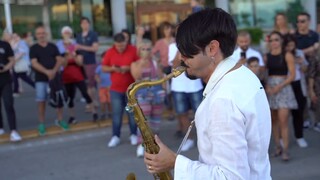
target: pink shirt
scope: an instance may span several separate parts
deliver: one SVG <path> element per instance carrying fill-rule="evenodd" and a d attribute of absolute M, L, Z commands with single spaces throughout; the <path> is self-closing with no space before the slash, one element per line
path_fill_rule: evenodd
<path fill-rule="evenodd" d="M 158 40 L 155 45 L 153 49 L 152 48 L 152 53 L 155 54 L 158 52 L 159 54 L 160 52 L 160 61 L 162 66 L 165 67 L 169 66 L 168 61 L 169 43 L 168 45 L 164 38 L 163 38 L 159 40 Z"/>

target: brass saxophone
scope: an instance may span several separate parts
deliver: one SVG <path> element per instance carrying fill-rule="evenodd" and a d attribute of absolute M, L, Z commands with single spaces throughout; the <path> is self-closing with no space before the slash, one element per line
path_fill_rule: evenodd
<path fill-rule="evenodd" d="M 140 130 L 144 145 L 145 151 L 152 154 L 157 154 L 159 151 L 159 147 L 156 143 L 154 137 L 154 135 L 150 127 L 148 126 L 147 121 L 139 105 L 135 96 L 136 92 L 140 89 L 145 87 L 149 87 L 153 86 L 158 85 L 165 82 L 174 77 L 176 77 L 180 75 L 184 72 L 186 68 L 182 66 L 180 66 L 172 70 L 172 73 L 159 80 L 153 81 L 145 80 L 137 82 L 132 83 L 128 88 L 127 91 L 128 103 L 126 107 L 126 109 L 129 113 L 133 113 L 135 121 L 137 125 Z M 154 178 L 154 179 L 167 180 L 171 180 L 173 179 L 171 174 L 170 171 L 166 171 L 168 172 L 164 172 L 153 174 Z M 127 179 L 135 179 L 135 177 L 132 173 L 127 176 Z"/>

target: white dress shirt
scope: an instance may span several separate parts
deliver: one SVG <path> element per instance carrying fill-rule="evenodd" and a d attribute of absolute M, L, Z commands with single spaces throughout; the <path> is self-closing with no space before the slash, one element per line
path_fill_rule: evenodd
<path fill-rule="evenodd" d="M 200 79 L 190 80 L 186 75 L 184 71 L 180 76 L 171 79 L 171 91 L 177 92 L 192 93 L 197 92 L 203 89 L 203 85 Z M 172 65 L 172 62 L 174 59 L 178 51 L 176 44 L 177 43 L 173 43 L 169 45 L 168 61 L 169 65 L 173 66 Z"/>
<path fill-rule="evenodd" d="M 195 122 L 197 133 L 199 157 L 199 161 L 193 161 L 182 155 L 178 155 L 176 159 L 174 171 L 174 179 L 179 180 L 200 180 L 204 179 L 217 180 L 222 180 L 226 179 L 231 180 L 237 179 L 248 180 L 267 180 L 271 179 L 270 172 L 270 165 L 268 151 L 271 133 L 271 119 L 270 110 L 265 92 L 258 78 L 248 69 L 243 66 L 226 74 L 225 73 L 232 69 L 238 60 L 227 58 L 219 64 L 211 76 L 203 94 L 205 98 L 197 109 L 195 116 Z"/>
<path fill-rule="evenodd" d="M 245 53 L 246 53 L 246 59 L 248 59 L 252 57 L 257 57 L 259 61 L 259 66 L 263 67 L 264 65 L 265 67 L 263 59 L 259 51 L 257 51 L 249 47 Z M 242 51 L 240 47 L 238 47 L 234 52 L 232 56 L 233 58 L 234 59 L 238 61 L 239 61 L 241 57 L 240 56 L 240 55 Z"/>

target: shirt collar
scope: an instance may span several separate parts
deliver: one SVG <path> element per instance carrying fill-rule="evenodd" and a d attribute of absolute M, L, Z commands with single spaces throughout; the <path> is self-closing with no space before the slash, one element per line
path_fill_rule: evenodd
<path fill-rule="evenodd" d="M 220 80 L 228 71 L 234 67 L 237 62 L 238 61 L 234 60 L 231 56 L 221 61 L 216 68 L 213 73 L 212 73 L 208 82 L 205 89 L 204 90 L 203 95 L 204 97 L 213 90 L 213 89 Z"/>

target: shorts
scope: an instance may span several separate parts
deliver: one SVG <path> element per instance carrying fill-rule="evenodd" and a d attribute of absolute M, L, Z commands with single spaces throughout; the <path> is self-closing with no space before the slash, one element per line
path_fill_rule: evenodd
<path fill-rule="evenodd" d="M 87 80 L 87 84 L 88 88 L 92 88 L 96 87 L 95 75 L 95 71 L 97 66 L 96 64 L 86 64 L 88 65 L 84 65 L 84 68 Z"/>
<path fill-rule="evenodd" d="M 172 93 L 173 97 L 173 101 L 176 114 L 178 114 L 178 115 L 186 113 L 191 109 L 195 112 L 202 100 L 202 90 L 192 93 L 178 92 L 173 91 Z"/>
<path fill-rule="evenodd" d="M 48 95 L 49 83 L 47 82 L 35 82 L 35 87 L 36 95 L 35 100 L 38 102 L 43 102 L 47 101 Z"/>
<path fill-rule="evenodd" d="M 99 89 L 99 97 L 100 103 L 108 103 L 112 102 L 110 100 L 110 88 L 108 87 L 102 87 L 100 88 Z"/>

